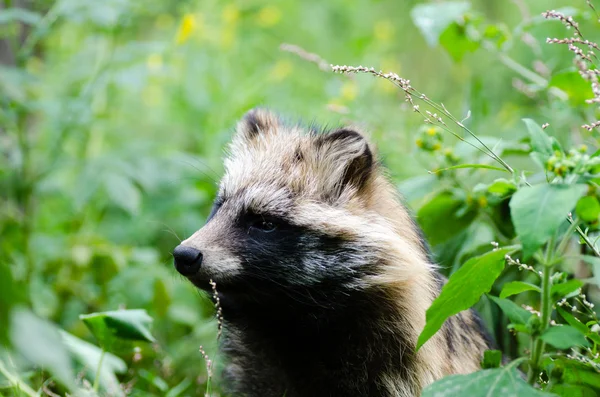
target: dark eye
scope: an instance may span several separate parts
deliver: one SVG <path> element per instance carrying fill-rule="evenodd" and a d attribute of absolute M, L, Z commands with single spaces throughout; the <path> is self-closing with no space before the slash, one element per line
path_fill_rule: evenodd
<path fill-rule="evenodd" d="M 250 226 L 251 231 L 252 229 L 265 233 L 271 232 L 277 229 L 277 224 L 272 221 L 264 219 L 260 219 L 253 222 Z"/>

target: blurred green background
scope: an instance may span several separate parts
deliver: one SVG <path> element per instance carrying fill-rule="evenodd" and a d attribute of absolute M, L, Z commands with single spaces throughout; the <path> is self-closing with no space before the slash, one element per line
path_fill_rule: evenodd
<path fill-rule="evenodd" d="M 467 15 L 456 20 L 457 33 L 445 47 L 428 44 L 410 14 L 418 1 L 225 1 L 91 0 L 29 1 L 5 0 L 0 11 L 0 323 L 4 340 L 8 340 L 8 309 L 18 303 L 29 307 L 36 315 L 85 340 L 94 341 L 78 315 L 121 308 L 145 308 L 154 319 L 153 332 L 159 342 L 121 353 L 130 369 L 123 379 L 137 379 L 131 389 L 140 395 L 163 395 L 184 380 L 188 395 L 203 392 L 206 375 L 204 359 L 197 350 L 202 344 L 212 357 L 216 347 L 212 305 L 174 271 L 170 251 L 182 240 L 201 227 L 208 213 L 222 169 L 223 150 L 239 117 L 253 106 L 267 106 L 291 120 L 330 126 L 353 123 L 370 132 L 392 179 L 398 183 L 411 177 L 426 177 L 404 185 L 409 202 L 417 209 L 421 198 L 436 187 L 427 171 L 437 167 L 434 159 L 414 144 L 424 121 L 407 106 L 402 92 L 388 82 L 363 75 L 349 77 L 335 74 L 280 47 L 284 43 L 296 45 L 332 64 L 369 66 L 398 73 L 431 98 L 441 102 L 461 120 L 470 109 L 469 127 L 479 135 L 515 139 L 525 136 L 523 116 L 552 124 L 552 133 L 564 141 L 589 142 L 578 127 L 587 113 L 571 109 L 578 98 L 562 98 L 528 80 L 518 69 L 524 67 L 545 79 L 573 65 L 565 49 L 544 44 L 546 37 L 565 37 L 563 25 L 541 21 L 540 12 L 573 4 L 567 0 L 473 1 Z M 452 53 L 452 43 L 488 25 L 496 29 L 500 38 L 495 49 L 478 45 Z M 453 147 L 456 141 L 446 134 L 444 146 Z"/>

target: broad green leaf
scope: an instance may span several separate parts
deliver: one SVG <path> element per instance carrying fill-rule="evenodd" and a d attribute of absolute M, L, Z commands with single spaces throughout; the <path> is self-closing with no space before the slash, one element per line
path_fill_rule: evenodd
<path fill-rule="evenodd" d="M 148 328 L 152 321 L 152 319 L 145 310 L 137 309 L 133 310 L 123 310 L 94 313 L 80 316 L 80 317 L 99 341 L 100 345 L 108 349 L 114 341 L 114 338 L 128 340 L 154 342 L 155 340 Z"/>
<path fill-rule="evenodd" d="M 465 201 L 456 197 L 451 192 L 442 192 L 425 204 L 417 213 L 417 219 L 429 241 L 432 245 L 436 245 L 454 237 L 469 226 L 475 218 L 476 214 L 475 210 L 467 206 Z"/>
<path fill-rule="evenodd" d="M 491 299 L 497 304 L 510 320 L 512 322 L 518 324 L 527 324 L 527 322 L 532 315 L 530 312 L 522 308 L 512 301 L 507 299 L 503 299 L 492 296 L 487 296 Z"/>
<path fill-rule="evenodd" d="M 548 397 L 556 395 L 537 390 L 524 381 L 522 375 L 512 366 L 510 365 L 502 368 L 492 369 L 486 369 L 466 375 L 453 375 L 445 377 L 426 387 L 420 397 L 511 397 Z"/>
<path fill-rule="evenodd" d="M 522 119 L 526 125 L 530 138 L 533 151 L 540 153 L 547 157 L 551 156 L 553 153 L 552 140 L 541 127 L 541 126 L 531 119 Z"/>
<path fill-rule="evenodd" d="M 499 350 L 485 350 L 482 365 L 482 369 L 499 368 L 501 364 L 502 360 L 502 352 Z"/>
<path fill-rule="evenodd" d="M 585 222 L 592 223 L 597 222 L 600 215 L 600 204 L 595 196 L 585 196 L 580 198 L 576 205 L 575 211 L 578 217 Z"/>
<path fill-rule="evenodd" d="M 541 339 L 545 342 L 559 349 L 567 349 L 574 346 L 588 347 L 590 345 L 583 334 L 575 327 L 565 325 L 563 326 L 554 326 L 549 328 L 541 335 Z"/>
<path fill-rule="evenodd" d="M 61 331 L 62 340 L 74 359 L 85 371 L 86 377 L 90 382 L 94 382 L 97 372 L 99 375 L 99 386 L 113 396 L 125 396 L 123 392 L 116 374 L 123 374 L 127 369 L 126 363 L 121 359 L 114 355 L 108 352 L 104 352 L 104 356 L 101 348 L 80 339 L 66 332 Z M 98 369 L 101 361 L 102 364 L 99 372 Z"/>
<path fill-rule="evenodd" d="M 414 23 L 424 37 L 428 45 L 432 47 L 437 45 L 441 34 L 446 30 L 448 26 L 466 13 L 470 8 L 470 3 L 461 1 L 459 2 L 447 2 L 416 5 L 411 11 L 411 17 Z"/>
<path fill-rule="evenodd" d="M 114 204 L 133 215 L 137 214 L 141 203 L 141 195 L 139 190 L 130 179 L 122 175 L 116 174 L 109 174 L 105 180 L 105 188 L 109 197 Z"/>
<path fill-rule="evenodd" d="M 475 304 L 483 294 L 489 292 L 494 282 L 504 268 L 505 262 L 505 255 L 514 250 L 513 248 L 504 248 L 489 252 L 481 256 L 473 258 L 468 261 L 451 276 L 438 297 L 434 301 L 426 313 L 426 324 L 418 339 L 417 350 L 439 330 L 447 318 L 469 308 Z"/>
<path fill-rule="evenodd" d="M 556 284 L 552 285 L 551 291 L 552 299 L 557 301 L 563 298 L 577 290 L 583 286 L 584 282 L 580 280 L 576 279 L 571 279 L 564 283 Z"/>
<path fill-rule="evenodd" d="M 403 181 L 398 185 L 398 189 L 407 202 L 412 202 L 416 200 L 421 199 L 435 190 L 439 184 L 438 178 L 433 175 L 421 175 L 416 177 L 410 178 Z"/>
<path fill-rule="evenodd" d="M 500 298 L 505 298 L 509 296 L 515 295 L 525 291 L 535 291 L 539 292 L 542 290 L 538 286 L 528 283 L 520 281 L 514 281 L 505 284 L 500 294 Z"/>
<path fill-rule="evenodd" d="M 578 71 L 574 69 L 562 72 L 553 75 L 549 82 L 549 86 L 558 88 L 567 94 L 570 102 L 575 106 L 585 105 L 585 99 L 590 99 L 594 96 L 590 84 L 581 77 Z"/>
<path fill-rule="evenodd" d="M 467 52 L 474 52 L 481 46 L 474 34 L 470 34 L 470 28 L 473 29 L 467 24 L 460 24 L 453 22 L 447 27 L 439 37 L 439 43 L 448 53 L 455 62 L 460 62 Z"/>
<path fill-rule="evenodd" d="M 580 332 L 583 334 L 588 334 L 589 330 L 587 326 L 581 322 L 570 313 L 560 307 L 556 307 L 558 312 L 565 321 L 571 326 L 575 328 Z"/>
<path fill-rule="evenodd" d="M 542 184 L 531 187 L 522 187 L 513 195 L 510 202 L 511 216 L 515 228 L 523 246 L 523 253 L 524 259 L 528 259 L 539 248 L 550 239 L 564 221 L 569 212 L 574 208 L 577 201 L 587 190 L 587 185 L 572 185 Z"/>
<path fill-rule="evenodd" d="M 71 359 L 65 346 L 61 340 L 58 327 L 51 323 L 36 316 L 26 309 L 19 308 L 13 310 L 12 315 L 10 331 L 11 341 L 14 348 L 24 357 L 29 361 L 37 366 L 44 368 L 52 374 L 56 380 L 69 389 L 73 389 L 75 385 L 75 378 L 73 369 Z"/>

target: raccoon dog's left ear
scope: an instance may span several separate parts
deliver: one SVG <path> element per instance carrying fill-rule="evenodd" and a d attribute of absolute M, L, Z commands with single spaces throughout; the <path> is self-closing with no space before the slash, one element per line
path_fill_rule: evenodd
<path fill-rule="evenodd" d="M 342 189 L 347 186 L 351 185 L 358 190 L 362 189 L 367 183 L 372 174 L 374 165 L 373 154 L 365 137 L 357 131 L 347 128 L 343 128 L 329 133 L 320 137 L 316 144 L 321 152 L 321 158 L 324 163 L 324 170 L 337 188 Z"/>
<path fill-rule="evenodd" d="M 269 110 L 262 108 L 254 108 L 246 113 L 238 124 L 237 127 L 237 134 L 246 140 L 250 141 L 261 134 L 279 128 L 280 124 L 278 116 Z"/>

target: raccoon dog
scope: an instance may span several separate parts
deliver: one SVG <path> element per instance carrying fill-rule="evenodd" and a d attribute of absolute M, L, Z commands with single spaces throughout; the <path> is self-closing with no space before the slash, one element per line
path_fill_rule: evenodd
<path fill-rule="evenodd" d="M 220 347 L 229 363 L 222 377 L 234 396 L 271 397 L 348 396 L 418 396 L 424 386 L 446 375 L 477 371 L 483 351 L 490 346 L 477 315 L 471 310 L 450 318 L 439 332 L 415 353 L 417 337 L 425 325 L 425 313 L 445 282 L 429 259 L 427 246 L 392 185 L 386 179 L 366 138 L 355 129 L 345 128 L 323 132 L 285 125 L 272 113 L 258 108 L 249 112 L 239 123 L 225 163 L 225 171 L 213 209 L 205 225 L 174 250 L 175 268 L 199 288 L 210 292 L 209 280 L 216 282 L 224 319 L 224 332 Z"/>

